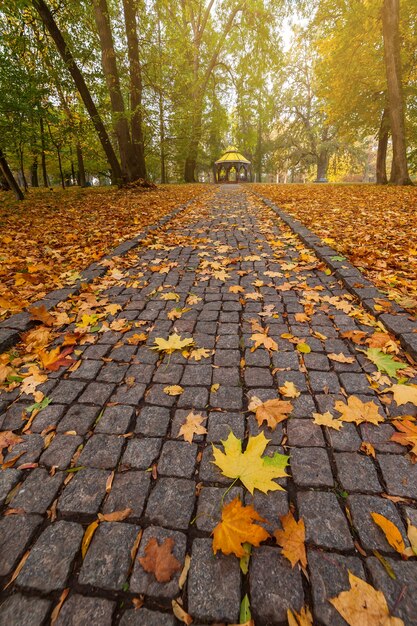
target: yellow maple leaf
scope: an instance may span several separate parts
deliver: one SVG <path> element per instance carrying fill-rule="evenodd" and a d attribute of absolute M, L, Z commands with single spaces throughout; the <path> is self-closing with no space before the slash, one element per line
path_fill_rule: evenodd
<path fill-rule="evenodd" d="M 198 296 L 193 294 L 191 294 L 187 297 L 186 302 L 186 304 L 191 305 L 197 304 L 198 303 L 203 299 Z"/>
<path fill-rule="evenodd" d="M 279 484 L 275 483 L 273 479 L 287 476 L 285 470 L 289 457 L 276 452 L 272 457 L 262 457 L 268 442 L 263 432 L 255 437 L 250 436 L 246 450 L 242 453 L 242 441 L 236 438 L 231 431 L 228 438 L 223 442 L 225 453 L 213 445 L 214 464 L 220 468 L 224 476 L 235 479 L 239 478 L 252 495 L 255 488 L 265 493 L 269 491 L 284 490 Z"/>
<path fill-rule="evenodd" d="M 313 423 L 317 425 L 330 427 L 338 431 L 344 426 L 341 420 L 336 420 L 329 411 L 328 411 L 323 414 L 317 413 L 313 413 L 314 418 Z"/>
<path fill-rule="evenodd" d="M 378 406 L 372 401 L 365 403 L 355 396 L 350 396 L 347 401 L 347 404 L 342 401 L 336 401 L 335 406 L 336 410 L 341 413 L 341 417 L 339 419 L 346 422 L 353 422 L 358 425 L 364 422 L 368 422 L 377 425 L 385 420 L 379 413 Z"/>
<path fill-rule="evenodd" d="M 302 607 L 302 608 L 299 614 L 295 610 L 287 609 L 287 614 L 288 626 L 313 626 L 313 618 L 310 609 L 307 607 Z"/>
<path fill-rule="evenodd" d="M 411 453 L 413 462 L 417 461 L 417 426 L 411 421 L 412 418 L 407 419 L 395 420 L 391 423 L 396 427 L 399 432 L 394 432 L 389 440 L 394 441 L 404 446 L 411 446 L 410 454 Z"/>
<path fill-rule="evenodd" d="M 254 396 L 251 399 L 248 407 L 249 411 L 254 412 L 259 426 L 266 422 L 268 426 L 272 430 L 276 429 L 277 424 L 287 419 L 293 408 L 293 406 L 290 402 L 277 399 L 273 399 L 262 402 L 258 397 Z"/>
<path fill-rule="evenodd" d="M 291 562 L 293 568 L 298 561 L 304 569 L 307 565 L 307 559 L 305 547 L 305 525 L 303 519 L 296 521 L 291 511 L 289 511 L 286 515 L 280 516 L 282 530 L 278 529 L 273 533 L 278 545 L 282 547 L 282 555 Z"/>
<path fill-rule="evenodd" d="M 403 554 L 405 549 L 405 544 L 402 536 L 400 530 L 396 527 L 394 523 L 382 515 L 375 512 L 371 512 L 371 516 L 373 520 L 380 528 L 384 534 L 389 545 L 395 549 L 398 553 Z"/>
<path fill-rule="evenodd" d="M 180 319 L 184 313 L 189 311 L 191 310 L 189 307 L 185 308 L 178 307 L 171 309 L 167 314 L 167 318 L 170 320 Z"/>
<path fill-rule="evenodd" d="M 202 424 L 207 418 L 192 412 L 187 415 L 178 433 L 178 436 L 183 436 L 185 441 L 192 443 L 194 434 L 206 434 L 207 432 L 206 428 Z"/>
<path fill-rule="evenodd" d="M 352 356 L 345 356 L 342 352 L 337 354 L 335 353 L 327 354 L 328 358 L 336 362 L 343 363 L 353 363 L 356 359 Z"/>
<path fill-rule="evenodd" d="M 184 391 L 184 390 L 181 386 L 177 385 L 170 385 L 172 386 L 168 386 L 164 387 L 163 391 L 168 395 L 173 396 L 181 395 Z"/>
<path fill-rule="evenodd" d="M 244 288 L 242 286 L 238 285 L 233 285 L 229 287 L 229 292 L 234 293 L 242 293 L 244 292 Z"/>
<path fill-rule="evenodd" d="M 127 343 L 130 345 L 138 345 L 138 344 L 146 341 L 148 337 L 149 336 L 145 333 L 135 333 L 127 339 Z"/>
<path fill-rule="evenodd" d="M 284 397 L 295 398 L 301 395 L 300 394 L 300 393 L 293 382 L 285 381 L 283 385 L 279 387 L 279 391 Z"/>
<path fill-rule="evenodd" d="M 207 358 L 211 355 L 211 351 L 207 349 L 201 348 L 195 348 L 197 349 L 193 349 L 190 351 L 184 351 L 183 354 L 185 356 L 189 359 L 192 360 L 199 361 L 203 358 Z"/>
<path fill-rule="evenodd" d="M 251 340 L 253 340 L 255 344 L 251 349 L 251 353 L 252 352 L 261 346 L 263 346 L 269 351 L 277 351 L 278 347 L 276 342 L 264 332 L 262 333 L 255 333 L 251 335 Z"/>
<path fill-rule="evenodd" d="M 349 626 L 364 626 L 364 624 L 378 626 L 404 626 L 404 622 L 399 618 L 390 616 L 387 602 L 382 592 L 373 588 L 373 587 L 349 571 L 349 582 L 351 587 L 349 590 L 341 592 L 338 596 L 328 600 L 336 609 L 345 620 Z"/>
<path fill-rule="evenodd" d="M 171 354 L 177 350 L 182 350 L 193 345 L 194 345 L 194 340 L 191 338 L 182 339 L 177 333 L 173 333 L 173 334 L 169 336 L 167 340 L 160 338 L 155 338 L 154 343 L 155 345 L 149 349 L 165 352 L 167 354 Z"/>
<path fill-rule="evenodd" d="M 180 300 L 180 296 L 174 292 L 168 292 L 166 293 L 161 295 L 160 298 L 162 300 L 171 301 L 171 300 L 179 302 L 178 301 Z"/>
<path fill-rule="evenodd" d="M 240 499 L 236 498 L 222 508 L 221 521 L 213 530 L 213 552 L 215 553 L 220 550 L 226 555 L 233 554 L 239 558 L 245 555 L 245 550 L 242 544 L 249 543 L 254 546 L 258 547 L 260 543 L 270 536 L 265 529 L 253 522 L 266 522 L 251 505 L 243 506 Z"/>
<path fill-rule="evenodd" d="M 392 392 L 395 401 L 398 406 L 400 406 L 410 402 L 416 406 L 417 406 L 417 384 L 394 384 L 383 392 Z"/>

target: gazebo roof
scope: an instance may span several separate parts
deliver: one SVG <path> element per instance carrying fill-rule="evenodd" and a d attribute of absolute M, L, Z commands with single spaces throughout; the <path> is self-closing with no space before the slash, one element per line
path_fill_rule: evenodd
<path fill-rule="evenodd" d="M 233 163 L 243 163 L 250 164 L 251 162 L 247 159 L 240 153 L 238 152 L 237 148 L 233 147 L 234 146 L 229 146 L 226 151 L 214 164 Z"/>

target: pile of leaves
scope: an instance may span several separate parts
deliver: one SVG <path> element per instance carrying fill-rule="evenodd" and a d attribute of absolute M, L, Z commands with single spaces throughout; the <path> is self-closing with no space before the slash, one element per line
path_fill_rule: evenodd
<path fill-rule="evenodd" d="M 141 186 L 126 190 L 118 190 L 114 188 L 71 188 L 64 190 L 31 190 L 23 202 L 17 203 L 9 193 L 0 192 L 0 295 L 0 321 L 20 311 L 30 303 L 42 298 L 49 291 L 71 284 L 79 278 L 79 273 L 91 263 L 99 259 L 119 243 L 136 235 L 146 226 L 155 222 L 178 206 L 203 193 L 208 188 L 201 185 L 173 186 L 159 186 L 142 194 Z"/>
<path fill-rule="evenodd" d="M 358 185 L 258 185 L 251 187 L 257 192 L 267 197 L 289 214 L 298 219 L 331 246 L 344 255 L 393 300 L 397 301 L 403 307 L 417 314 L 417 231 L 415 227 L 415 211 L 417 203 L 417 189 L 413 187 L 401 187 Z"/>

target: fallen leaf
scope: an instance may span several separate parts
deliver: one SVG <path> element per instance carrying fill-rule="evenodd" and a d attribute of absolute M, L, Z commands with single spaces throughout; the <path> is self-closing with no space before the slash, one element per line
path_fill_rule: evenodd
<path fill-rule="evenodd" d="M 384 534 L 389 545 L 395 549 L 398 553 L 403 554 L 405 548 L 405 544 L 400 531 L 395 525 L 395 524 L 381 514 L 375 512 L 371 512 L 371 516 L 373 520 L 380 528 Z"/>
<path fill-rule="evenodd" d="M 363 441 L 361 445 L 359 450 L 369 456 L 376 458 L 376 454 L 374 446 L 369 442 L 367 442 Z"/>
<path fill-rule="evenodd" d="M 200 435 L 201 434 L 206 434 L 207 432 L 206 428 L 202 424 L 207 418 L 197 414 L 190 412 L 186 417 L 178 433 L 178 436 L 183 436 L 185 441 L 192 443 L 194 434 Z"/>
<path fill-rule="evenodd" d="M 339 419 L 335 419 L 329 411 L 328 411 L 323 414 L 317 413 L 313 413 L 314 420 L 313 421 L 314 424 L 327 427 L 332 428 L 338 431 L 343 427 L 343 422 Z"/>
<path fill-rule="evenodd" d="M 251 349 L 251 353 L 262 345 L 266 350 L 271 351 L 278 351 L 278 346 L 276 342 L 264 332 L 262 333 L 255 333 L 251 335 L 251 339 L 255 345 Z"/>
<path fill-rule="evenodd" d="M 307 559 L 305 547 L 305 526 L 303 518 L 296 521 L 291 511 L 289 511 L 286 515 L 280 516 L 282 530 L 278 529 L 273 532 L 274 536 L 278 545 L 282 546 L 282 553 L 284 557 L 288 559 L 293 567 L 299 562 L 304 569 L 307 565 Z"/>
<path fill-rule="evenodd" d="M 126 509 L 105 514 L 98 513 L 98 517 L 101 522 L 105 521 L 106 522 L 113 522 L 122 521 L 128 517 L 129 517 L 132 512 L 132 508 L 126 508 Z"/>
<path fill-rule="evenodd" d="M 279 391 L 284 397 L 295 398 L 301 395 L 300 394 L 300 393 L 293 382 L 285 381 L 283 385 L 279 387 Z"/>
<path fill-rule="evenodd" d="M 70 588 L 67 588 L 62 591 L 58 603 L 53 610 L 51 616 L 50 622 L 50 626 L 54 626 L 57 620 L 62 607 L 70 591 Z"/>
<path fill-rule="evenodd" d="M 346 356 L 342 353 L 337 354 L 333 353 L 327 355 L 329 359 L 341 363 L 354 363 L 355 359 L 353 356 Z"/>
<path fill-rule="evenodd" d="M 148 337 L 146 333 L 134 333 L 133 335 L 127 338 L 127 343 L 130 345 L 138 345 L 138 344 L 146 341 Z"/>
<path fill-rule="evenodd" d="M 362 331 L 354 330 L 350 330 L 341 333 L 341 337 L 344 338 L 350 339 L 352 341 L 356 344 L 361 345 L 365 343 L 365 340 L 367 336 L 367 333 Z"/>
<path fill-rule="evenodd" d="M 160 546 L 156 537 L 151 537 L 148 542 L 145 548 L 145 556 L 137 558 L 145 571 L 153 574 L 158 582 L 162 583 L 169 582 L 177 571 L 181 569 L 181 565 L 177 558 L 172 554 L 172 550 L 175 544 L 174 539 L 170 537 L 166 538 Z"/>
<path fill-rule="evenodd" d="M 213 393 L 217 392 L 220 387 L 220 385 L 219 383 L 215 383 L 211 385 L 210 391 Z"/>
<path fill-rule="evenodd" d="M 242 293 L 244 292 L 244 288 L 239 285 L 234 285 L 229 287 L 229 292 L 234 293 Z"/>
<path fill-rule="evenodd" d="M 273 399 L 263 402 L 254 395 L 250 400 L 248 410 L 254 412 L 259 426 L 266 422 L 268 426 L 272 430 L 276 429 L 277 424 L 287 419 L 293 409 L 293 405 L 289 402 L 278 399 Z"/>
<path fill-rule="evenodd" d="M 242 441 L 236 438 L 231 431 L 226 441 L 222 441 L 225 453 L 213 445 L 214 464 L 220 468 L 224 476 L 231 478 L 239 478 L 252 495 L 255 488 L 264 493 L 277 490 L 285 490 L 277 483 L 273 482 L 273 479 L 287 476 L 285 470 L 289 457 L 276 452 L 272 457 L 262 455 L 269 441 L 262 432 L 254 437 L 250 435 L 246 449 L 242 453 Z"/>
<path fill-rule="evenodd" d="M 342 401 L 336 401 L 335 406 L 336 410 L 341 413 L 341 417 L 339 419 L 345 422 L 353 422 L 358 425 L 364 422 L 371 423 L 377 425 L 385 420 L 379 413 L 377 405 L 372 401 L 365 403 L 355 396 L 350 396 L 347 401 L 347 404 Z"/>
<path fill-rule="evenodd" d="M 368 359 L 374 363 L 380 372 L 386 373 L 391 377 L 398 378 L 397 372 L 402 369 L 409 367 L 407 364 L 396 361 L 391 355 L 387 354 L 376 348 L 368 348 L 365 352 Z"/>
<path fill-rule="evenodd" d="M 202 348 L 196 348 L 198 349 L 193 349 L 189 351 L 187 351 L 187 358 L 191 360 L 199 361 L 203 358 L 208 358 L 211 354 L 212 351 Z"/>
<path fill-rule="evenodd" d="M 0 434 L 0 462 L 4 461 L 3 460 L 2 450 L 7 447 L 9 452 L 13 449 L 14 446 L 24 441 L 23 438 L 15 434 L 11 431 L 2 431 Z"/>
<path fill-rule="evenodd" d="M 296 344 L 296 348 L 298 352 L 305 354 L 307 354 L 311 352 L 311 348 L 310 347 L 307 343 L 303 342 L 300 342 Z"/>
<path fill-rule="evenodd" d="M 167 354 L 171 354 L 177 350 L 181 351 L 185 348 L 192 346 L 194 344 L 194 340 L 191 338 L 180 339 L 182 338 L 176 333 L 170 335 L 167 340 L 160 338 L 155 338 L 154 343 L 155 345 L 150 348 L 150 349 L 159 351 Z"/>
<path fill-rule="evenodd" d="M 233 554 L 239 558 L 245 555 L 245 551 L 242 544 L 246 542 L 258 548 L 259 544 L 270 536 L 268 532 L 261 526 L 258 525 L 254 522 L 266 522 L 257 512 L 252 505 L 243 506 L 239 498 L 234 498 L 231 502 L 223 507 L 221 514 L 221 522 L 213 529 L 213 552 L 215 553 L 220 550 L 226 555 Z"/>
<path fill-rule="evenodd" d="M 193 623 L 193 618 L 187 613 L 186 612 L 177 601 L 173 599 L 172 602 L 172 609 L 174 614 L 177 619 L 188 626 Z"/>
<path fill-rule="evenodd" d="M 287 614 L 288 626 L 313 626 L 313 618 L 310 609 L 307 607 L 302 607 L 302 608 L 299 614 L 295 610 L 287 609 Z"/>
<path fill-rule="evenodd" d="M 399 618 L 390 616 L 387 602 L 382 592 L 373 588 L 373 587 L 349 571 L 349 582 L 351 587 L 349 590 L 341 592 L 338 596 L 328 600 L 336 609 L 345 620 L 349 626 L 405 626 L 403 621 Z"/>
<path fill-rule="evenodd" d="M 178 583 L 179 589 L 183 588 L 187 579 L 188 574 L 191 563 L 191 556 L 187 553 L 184 560 L 184 565 L 180 575 Z"/>
<path fill-rule="evenodd" d="M 82 555 L 82 559 L 84 559 L 95 532 L 99 524 L 99 520 L 95 520 L 87 526 L 82 540 L 81 549 Z"/>
<path fill-rule="evenodd" d="M 71 365 L 74 361 L 67 356 L 73 352 L 73 348 L 74 347 L 70 346 L 61 351 L 59 347 L 55 348 L 48 352 L 45 350 L 39 350 L 38 355 L 43 368 L 52 371 L 56 371 L 60 369 L 60 367 Z"/>
<path fill-rule="evenodd" d="M 172 396 L 176 396 L 181 395 L 184 391 L 184 389 L 179 385 L 170 385 L 172 386 L 168 386 L 164 387 L 163 391 L 168 395 Z"/>
<path fill-rule="evenodd" d="M 44 304 L 38 307 L 34 306 L 28 309 L 30 316 L 32 320 L 39 321 L 48 326 L 53 326 L 55 321 L 54 317 L 52 316 L 46 308 Z"/>
<path fill-rule="evenodd" d="M 417 406 L 417 384 L 394 384 L 389 388 L 384 390 L 384 393 L 392 392 L 395 401 L 398 406 L 401 406 L 408 403 L 411 403 Z"/>
<path fill-rule="evenodd" d="M 410 419 L 405 419 L 401 420 L 395 420 L 391 422 L 399 432 L 395 432 L 391 437 L 390 440 L 400 444 L 401 445 L 411 447 L 410 453 L 411 453 L 413 462 L 417 462 L 417 425 L 413 423 Z"/>

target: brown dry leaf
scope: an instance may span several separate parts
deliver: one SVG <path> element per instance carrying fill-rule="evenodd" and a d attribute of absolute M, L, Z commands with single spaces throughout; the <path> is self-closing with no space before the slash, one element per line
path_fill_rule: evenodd
<path fill-rule="evenodd" d="M 376 452 L 374 446 L 369 442 L 367 442 L 363 441 L 361 445 L 359 450 L 368 456 L 370 456 L 374 458 L 376 458 Z"/>
<path fill-rule="evenodd" d="M 305 547 L 305 526 L 303 518 L 298 521 L 296 521 L 291 511 L 289 511 L 286 515 L 280 516 L 282 530 L 277 529 L 273 533 L 277 543 L 282 547 L 282 553 L 284 557 L 288 559 L 293 567 L 294 567 L 298 561 L 304 569 L 307 565 L 307 559 Z"/>
<path fill-rule="evenodd" d="M 229 292 L 234 293 L 244 293 L 244 288 L 239 285 L 233 285 L 229 287 Z"/>
<path fill-rule="evenodd" d="M 106 493 L 110 493 L 115 475 L 115 471 L 114 469 L 108 477 L 106 481 L 105 491 Z"/>
<path fill-rule="evenodd" d="M 5 585 L 4 590 L 8 588 L 14 581 L 18 576 L 30 554 L 30 550 L 28 550 L 23 556 L 14 571 L 11 578 L 7 584 Z"/>
<path fill-rule="evenodd" d="M 22 442 L 23 442 L 23 438 L 15 434 L 11 431 L 2 431 L 0 434 L 0 462 L 4 461 L 3 460 L 2 450 L 7 447 L 9 452 L 13 449 L 14 446 Z"/>
<path fill-rule="evenodd" d="M 220 550 L 223 554 L 228 555 L 233 554 L 239 558 L 247 554 L 242 544 L 247 543 L 257 547 L 265 540 L 271 535 L 262 527 L 254 522 L 263 522 L 267 521 L 259 515 L 252 505 L 244 506 L 238 498 L 234 498 L 231 502 L 223 506 L 221 514 L 221 522 L 217 524 L 213 531 L 213 551 L 215 554 Z"/>
<path fill-rule="evenodd" d="M 46 308 L 44 304 L 38 307 L 34 306 L 28 309 L 32 320 L 39 321 L 48 326 L 53 326 L 55 321 L 54 317 L 52 316 Z"/>
<path fill-rule="evenodd" d="M 390 440 L 398 443 L 404 446 L 411 447 L 410 453 L 412 457 L 412 461 L 415 462 L 417 461 L 417 425 L 412 422 L 410 418 L 400 420 L 398 419 L 391 422 L 399 432 L 395 432 L 391 437 Z"/>
<path fill-rule="evenodd" d="M 302 607 L 302 608 L 299 614 L 295 610 L 287 609 L 287 614 L 288 626 L 313 626 L 313 618 L 310 609 L 307 607 Z"/>
<path fill-rule="evenodd" d="M 252 352 L 261 346 L 265 347 L 269 351 L 277 351 L 278 347 L 277 343 L 270 337 L 266 333 L 266 331 L 261 333 L 255 333 L 251 335 L 251 339 L 255 345 L 251 348 L 251 352 Z"/>
<path fill-rule="evenodd" d="M 83 538 L 81 547 L 82 557 L 84 559 L 94 534 L 99 524 L 99 522 L 100 521 L 96 520 L 88 525 L 86 529 Z"/>
<path fill-rule="evenodd" d="M 126 508 L 126 509 L 105 514 L 98 513 L 98 518 L 100 522 L 106 521 L 107 522 L 113 522 L 122 521 L 128 517 L 129 517 L 132 512 L 132 508 Z"/>
<path fill-rule="evenodd" d="M 411 403 L 417 406 L 417 384 L 394 384 L 389 388 L 384 390 L 384 393 L 392 392 L 395 401 L 398 406 L 405 405 L 403 404 Z"/>
<path fill-rule="evenodd" d="M 175 544 L 174 540 L 170 537 L 166 538 L 160 546 L 156 537 L 151 537 L 148 542 L 145 548 L 145 556 L 139 557 L 139 561 L 145 571 L 153 574 L 158 582 L 162 583 L 169 582 L 175 573 L 181 569 L 181 565 L 177 558 L 172 554 L 172 550 Z"/>
<path fill-rule="evenodd" d="M 144 600 L 144 596 L 140 596 L 139 598 L 132 598 L 132 603 L 135 610 L 137 610 L 141 608 L 144 604 L 145 598 Z"/>
<path fill-rule="evenodd" d="M 50 626 L 54 626 L 58 618 L 61 609 L 69 593 L 70 589 L 71 588 L 67 588 L 65 589 L 64 589 L 60 596 L 58 603 L 53 610 L 51 615 Z"/>
<path fill-rule="evenodd" d="M 354 363 L 355 359 L 353 356 L 346 356 L 342 353 L 336 354 L 337 353 L 332 353 L 327 355 L 329 359 L 341 363 Z"/>
<path fill-rule="evenodd" d="M 164 387 L 163 391 L 168 395 L 172 396 L 176 396 L 181 395 L 184 391 L 184 389 L 179 385 L 170 385 L 172 386 L 168 386 Z"/>
<path fill-rule="evenodd" d="M 417 556 L 417 527 L 411 524 L 410 520 L 407 518 L 407 536 L 411 545 L 405 550 L 404 554 L 406 557 L 410 557 Z"/>
<path fill-rule="evenodd" d="M 323 414 L 317 413 L 313 413 L 314 418 L 313 423 L 317 425 L 329 427 L 334 429 L 338 431 L 343 427 L 342 421 L 338 419 L 335 419 L 329 411 L 328 411 Z"/>
<path fill-rule="evenodd" d="M 180 575 L 178 585 L 180 590 L 183 588 L 187 579 L 188 574 L 191 562 L 191 556 L 187 554 L 186 554 L 184 562 L 184 565 Z"/>
<path fill-rule="evenodd" d="M 178 433 L 178 436 L 183 436 L 185 441 L 192 443 L 194 434 L 206 434 L 207 432 L 206 428 L 202 424 L 207 418 L 192 412 L 187 415 Z"/>
<path fill-rule="evenodd" d="M 341 337 L 349 339 L 358 345 L 363 345 L 367 336 L 367 333 L 362 331 L 354 330 L 350 330 L 341 333 Z"/>
<path fill-rule="evenodd" d="M 182 622 L 188 626 L 192 624 L 193 620 L 193 618 L 187 613 L 186 612 L 179 603 L 179 602 L 173 599 L 172 602 L 172 609 L 175 616 L 178 620 Z"/>
<path fill-rule="evenodd" d="M 284 397 L 293 398 L 300 396 L 300 393 L 293 382 L 285 381 L 283 385 L 279 387 L 279 391 Z"/>
<path fill-rule="evenodd" d="M 309 321 L 310 317 L 304 313 L 295 313 L 295 320 L 300 323 L 303 323 Z"/>
<path fill-rule="evenodd" d="M 259 426 L 261 426 L 265 421 L 272 431 L 276 428 L 277 424 L 287 419 L 293 409 L 293 405 L 289 402 L 278 399 L 273 399 L 262 402 L 258 397 L 254 396 L 250 400 L 248 408 L 249 411 L 254 412 Z"/>
<path fill-rule="evenodd" d="M 133 335 L 128 338 L 127 339 L 127 343 L 130 345 L 138 345 L 138 344 L 146 341 L 148 337 L 146 333 L 134 333 Z"/>
<path fill-rule="evenodd" d="M 358 425 L 364 422 L 370 423 L 377 425 L 385 420 L 379 413 L 378 406 L 372 401 L 365 403 L 355 396 L 350 396 L 347 400 L 347 404 L 342 401 L 335 401 L 335 409 L 342 414 L 339 419 L 346 422 L 353 422 Z"/>
<path fill-rule="evenodd" d="M 370 585 L 349 571 L 349 582 L 351 586 L 349 590 L 341 592 L 338 596 L 328 600 L 336 609 L 345 620 L 349 626 L 405 626 L 403 621 L 399 618 L 390 616 L 387 602 L 382 592 L 375 589 Z"/>
<path fill-rule="evenodd" d="M 395 549 L 399 554 L 403 554 L 405 549 L 405 544 L 401 533 L 394 523 L 382 515 L 375 512 L 371 512 L 371 516 L 373 520 L 380 528 L 384 534 L 389 545 Z"/>

